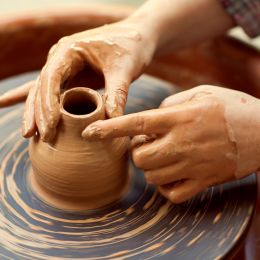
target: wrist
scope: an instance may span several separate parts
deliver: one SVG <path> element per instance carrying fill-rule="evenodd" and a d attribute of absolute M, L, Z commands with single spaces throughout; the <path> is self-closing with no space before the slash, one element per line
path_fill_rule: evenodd
<path fill-rule="evenodd" d="M 257 99 L 256 111 L 255 109 L 254 111 L 257 115 L 256 124 L 255 124 L 257 140 L 256 147 L 257 161 L 256 160 L 257 167 L 256 171 L 259 171 L 260 167 L 260 115 L 259 117 L 260 111 L 260 99 Z"/>
<path fill-rule="evenodd" d="M 152 26 L 153 20 L 150 16 L 144 17 L 142 12 L 136 11 L 138 12 L 135 12 L 130 16 L 123 21 L 125 23 L 129 26 L 129 25 L 134 28 L 142 35 L 142 38 L 144 38 L 147 44 L 154 46 L 153 48 L 155 52 L 158 47 L 160 35 L 153 25 Z"/>
<path fill-rule="evenodd" d="M 130 20 L 137 23 L 148 33 L 153 36 L 156 41 L 156 46 L 157 52 L 176 51 L 176 50 L 192 46 L 199 43 L 221 35 L 235 25 L 232 19 L 225 11 L 219 2 L 219 0 L 185 0 L 181 1 L 173 0 L 149 0 L 129 17 Z"/>
<path fill-rule="evenodd" d="M 243 100 L 247 100 L 247 103 L 241 104 L 237 118 L 233 120 L 231 127 L 233 128 L 234 136 L 236 141 L 237 151 L 237 165 L 236 178 L 242 178 L 250 174 L 259 170 L 260 166 L 260 108 L 260 100 L 250 96 L 246 95 L 250 97 L 250 99 L 242 98 Z"/>
<path fill-rule="evenodd" d="M 142 65 L 143 69 L 149 65 L 156 51 L 157 45 L 157 34 L 155 34 L 153 30 L 151 30 L 147 29 L 144 23 L 134 17 L 129 17 L 119 22 L 118 24 L 121 28 L 125 28 L 126 31 L 129 32 L 131 31 L 133 36 L 129 37 L 134 41 L 134 49 L 132 49 L 132 55 L 138 54 L 138 63 L 144 65 Z"/>

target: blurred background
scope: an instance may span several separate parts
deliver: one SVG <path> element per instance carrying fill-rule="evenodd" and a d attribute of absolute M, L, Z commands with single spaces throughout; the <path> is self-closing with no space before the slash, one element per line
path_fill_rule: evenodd
<path fill-rule="evenodd" d="M 146 1 L 144 0 L 54 0 L 56 1 L 50 0 L 0 0 L 1 5 L 0 12 L 2 14 L 7 12 L 11 12 L 15 10 L 26 10 L 39 7 L 46 7 L 70 5 L 89 3 L 112 3 L 136 5 L 136 6 L 141 4 L 142 3 Z"/>
<path fill-rule="evenodd" d="M 142 4 L 146 0 L 54 0 L 56 1 L 50 0 L 7 0 L 0 0 L 1 7 L 0 10 L 0 15 L 3 16 L 17 13 L 23 11 L 30 11 L 34 9 L 49 8 L 54 7 L 56 8 L 60 6 L 71 6 L 89 3 L 97 3 L 118 4 L 122 5 L 124 4 L 131 5 L 137 7 Z M 240 39 L 254 45 L 254 46 L 260 50 L 260 36 L 256 39 L 250 39 L 244 34 L 242 30 L 236 29 L 231 31 L 231 34 Z"/>

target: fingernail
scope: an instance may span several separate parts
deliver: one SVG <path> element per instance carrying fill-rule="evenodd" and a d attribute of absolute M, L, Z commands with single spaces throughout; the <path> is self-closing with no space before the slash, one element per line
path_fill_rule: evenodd
<path fill-rule="evenodd" d="M 36 127 L 35 129 L 32 125 L 31 127 L 25 128 L 22 127 L 22 131 L 20 132 L 22 132 L 22 136 L 25 138 L 29 138 L 35 135 L 36 129 Z"/>
<path fill-rule="evenodd" d="M 123 115 L 124 113 L 123 109 L 120 107 L 116 107 L 118 108 L 107 109 L 107 113 L 109 117 L 109 118 L 113 118 L 118 117 Z"/>
<path fill-rule="evenodd" d="M 82 132 L 82 137 L 85 139 L 89 140 L 93 140 L 102 139 L 102 131 L 101 127 L 100 127 L 96 125 L 93 124 L 89 126 Z"/>
<path fill-rule="evenodd" d="M 24 138 L 28 138 L 28 135 L 29 129 L 22 127 L 22 131 L 21 129 L 22 133 L 22 135 Z"/>
<path fill-rule="evenodd" d="M 22 124 L 21 133 L 22 131 L 22 136 L 25 138 L 27 138 L 29 130 L 28 126 L 27 125 L 25 120 L 23 120 Z"/>

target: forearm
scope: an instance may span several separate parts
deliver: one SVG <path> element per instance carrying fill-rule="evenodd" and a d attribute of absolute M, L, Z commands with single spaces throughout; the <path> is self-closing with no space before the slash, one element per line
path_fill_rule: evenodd
<path fill-rule="evenodd" d="M 225 11 L 218 0 L 184 0 L 180 1 L 176 0 L 149 0 L 129 17 L 130 20 L 138 23 L 154 37 L 154 39 L 157 43 L 157 52 L 165 52 L 187 47 L 192 45 L 212 38 L 222 34 L 235 25 L 233 20 Z"/>
<path fill-rule="evenodd" d="M 256 171 L 260 169 L 260 137 L 259 133 L 260 129 L 260 118 L 259 114 L 260 108 L 260 100 L 241 92 L 236 92 L 241 94 L 241 103 L 236 106 L 234 106 L 232 110 L 226 112 L 227 123 L 230 127 L 230 137 L 235 141 L 238 154 L 238 162 L 236 175 L 238 179 L 239 178 L 247 176 L 248 174 Z"/>

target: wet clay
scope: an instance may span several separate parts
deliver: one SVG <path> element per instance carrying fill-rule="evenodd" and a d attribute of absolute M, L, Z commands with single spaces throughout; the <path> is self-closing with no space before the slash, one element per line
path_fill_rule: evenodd
<path fill-rule="evenodd" d="M 128 177 L 127 170 L 127 158 L 128 138 L 117 138 L 112 140 L 89 142 L 84 140 L 81 136 L 82 130 L 89 124 L 98 120 L 105 120 L 105 110 L 102 98 L 96 91 L 90 89 L 78 87 L 67 91 L 61 96 L 61 119 L 58 126 L 55 140 L 51 143 L 44 143 L 37 134 L 30 140 L 29 153 L 32 164 L 32 171 L 29 176 L 32 189 L 40 198 L 49 204 L 61 209 L 72 210 L 83 210 L 99 208 L 111 203 L 120 198 L 126 186 Z"/>

